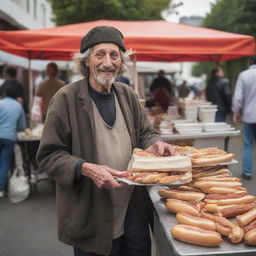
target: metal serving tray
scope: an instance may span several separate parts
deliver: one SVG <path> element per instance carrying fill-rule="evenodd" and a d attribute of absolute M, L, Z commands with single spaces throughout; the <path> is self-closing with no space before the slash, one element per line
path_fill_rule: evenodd
<path fill-rule="evenodd" d="M 170 228 L 177 224 L 178 224 L 176 220 L 175 215 L 167 210 L 163 202 L 158 194 L 158 190 L 164 186 L 156 186 L 148 188 L 149 194 L 155 209 L 154 216 L 154 236 L 159 250 L 162 256 L 195 256 L 204 255 L 211 256 L 215 255 L 222 256 L 232 255 L 239 256 L 249 256 L 256 255 L 256 247 L 254 247 L 247 245 L 243 242 L 238 244 L 232 244 L 224 237 L 222 244 L 218 247 L 210 248 L 212 247 L 205 247 L 184 243 L 174 239 L 170 233 Z"/>

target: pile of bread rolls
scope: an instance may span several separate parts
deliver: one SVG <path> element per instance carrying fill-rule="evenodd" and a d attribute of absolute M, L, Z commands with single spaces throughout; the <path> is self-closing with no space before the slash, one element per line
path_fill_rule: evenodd
<path fill-rule="evenodd" d="M 198 245 L 211 247 L 218 246 L 222 243 L 222 236 L 227 237 L 230 242 L 236 244 L 244 240 L 249 245 L 256 245 L 256 205 L 255 196 L 249 194 L 246 188 L 243 187 L 239 178 L 231 176 L 229 170 L 225 168 L 208 167 L 192 169 L 193 179 L 190 184 L 179 186 L 174 189 L 160 189 L 159 194 L 165 201 L 165 205 L 168 210 L 176 214 L 176 219 L 179 224 L 173 227 L 170 232 L 177 239 L 184 242 Z M 233 218 L 231 221 L 229 218 Z"/>
<path fill-rule="evenodd" d="M 204 148 L 197 148 L 189 146 L 185 146 L 183 147 L 179 146 L 175 146 L 176 154 L 176 155 L 183 156 L 187 156 L 191 157 L 191 161 L 193 166 L 208 166 L 213 164 L 217 164 L 225 162 L 229 162 L 234 159 L 234 154 L 232 153 L 227 153 L 227 152 L 216 147 Z"/>
<path fill-rule="evenodd" d="M 130 170 L 130 174 L 127 178 L 131 181 L 136 183 L 147 184 L 173 185 L 185 184 L 191 182 L 192 178 L 192 169 L 191 158 L 188 156 L 172 156 L 160 157 L 142 150 L 140 149 L 134 149 L 132 157 L 129 163 L 128 169 Z"/>
<path fill-rule="evenodd" d="M 192 180 L 192 175 L 191 171 L 193 166 L 202 166 L 221 163 L 233 160 L 234 155 L 226 152 L 215 147 L 207 148 L 202 148 L 200 149 L 192 147 L 184 146 L 186 147 L 175 146 L 175 156 L 170 156 L 160 157 L 148 152 L 144 151 L 140 149 L 134 149 L 128 168 L 130 171 L 130 176 L 126 178 L 136 183 L 147 184 L 174 185 L 185 184 Z"/>

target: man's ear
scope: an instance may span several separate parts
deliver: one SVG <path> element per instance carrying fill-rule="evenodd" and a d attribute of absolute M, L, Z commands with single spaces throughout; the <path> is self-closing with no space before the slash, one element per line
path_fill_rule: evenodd
<path fill-rule="evenodd" d="M 89 67 L 89 61 L 87 57 L 85 61 L 85 66 L 88 67 Z"/>

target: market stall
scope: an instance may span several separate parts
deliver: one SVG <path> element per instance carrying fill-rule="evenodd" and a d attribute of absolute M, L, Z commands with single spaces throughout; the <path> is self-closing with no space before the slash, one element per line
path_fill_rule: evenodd
<path fill-rule="evenodd" d="M 168 22 L 163 20 L 159 21 L 126 21 L 98 20 L 95 21 L 35 30 L 5 31 L 0 31 L 0 50 L 20 56 L 33 60 L 71 60 L 72 53 L 79 49 L 80 40 L 92 27 L 102 25 L 113 26 L 119 29 L 124 35 L 126 47 L 133 50 L 136 61 L 164 61 L 169 62 L 192 61 L 212 61 L 219 62 L 251 55 L 255 53 L 255 45 L 254 38 L 251 36 L 225 32 L 206 28 Z M 33 90 L 32 85 L 32 76 L 30 76 L 30 102 L 31 102 Z M 138 84 L 135 84 L 135 90 L 138 91 Z M 29 63 L 31 68 L 31 61 Z"/>
<path fill-rule="evenodd" d="M 171 255 L 189 256 L 204 255 L 255 255 L 256 251 L 255 247 L 256 243 L 256 230 L 255 226 L 256 220 L 256 197 L 245 188 L 241 179 L 233 176 L 231 172 L 226 166 L 236 164 L 235 155 L 216 148 L 207 148 L 201 149 L 187 146 L 183 147 L 177 146 L 175 156 L 171 157 L 160 157 L 142 150 L 134 150 L 132 159 L 130 163 L 132 174 L 127 179 L 132 182 L 148 186 L 148 190 L 154 209 L 154 226 L 153 231 L 159 253 L 160 256 Z"/>

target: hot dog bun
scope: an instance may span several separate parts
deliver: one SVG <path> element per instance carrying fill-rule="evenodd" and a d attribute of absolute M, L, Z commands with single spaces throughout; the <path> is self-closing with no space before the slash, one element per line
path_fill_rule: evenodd
<path fill-rule="evenodd" d="M 229 220 L 224 217 L 215 215 L 214 214 L 206 213 L 203 209 L 201 212 L 201 216 L 202 216 L 211 220 L 215 222 L 216 224 L 217 231 L 221 233 L 223 235 L 227 236 L 231 243 L 238 243 L 242 241 L 244 233 L 243 229 Z"/>
<path fill-rule="evenodd" d="M 256 228 L 254 229 L 253 229 L 249 231 L 246 233 L 245 232 L 244 239 L 245 243 L 247 243 L 247 244 L 255 246 L 256 244 Z"/>
<path fill-rule="evenodd" d="M 147 175 L 141 178 L 141 182 L 145 184 L 150 184 L 159 182 L 160 179 L 164 177 L 169 175 L 169 174 L 164 172 L 160 172 L 158 173 L 154 173 L 150 174 L 150 173 Z"/>
<path fill-rule="evenodd" d="M 240 181 L 240 178 L 235 177 L 223 176 L 209 176 L 207 177 L 202 177 L 197 179 L 196 181 L 205 181 L 203 180 L 210 181 Z"/>
<path fill-rule="evenodd" d="M 187 191 L 202 192 L 199 188 L 197 188 L 187 185 L 182 185 L 178 186 L 177 190 L 178 188 L 178 190 Z"/>
<path fill-rule="evenodd" d="M 218 155 L 214 155 L 206 157 L 194 158 L 191 159 L 192 163 L 192 165 L 202 165 L 206 166 L 212 164 L 220 163 L 223 162 L 227 162 L 231 161 L 234 157 L 234 154 L 230 153 L 228 154 Z"/>
<path fill-rule="evenodd" d="M 223 241 L 219 233 L 212 231 L 207 230 L 196 227 L 185 225 L 180 224 L 175 226 L 171 229 L 171 233 L 175 239 L 188 243 L 202 246 L 213 247 L 219 246 L 222 242 Z"/>
<path fill-rule="evenodd" d="M 193 183 L 193 186 L 201 189 L 202 188 L 219 187 L 229 187 L 227 188 L 234 187 L 241 187 L 242 185 L 242 183 L 237 181 L 231 182 L 233 181 L 226 182 L 228 181 L 217 181 L 205 180 L 203 181 L 197 181 Z"/>
<path fill-rule="evenodd" d="M 176 215 L 176 219 L 179 224 L 189 225 L 192 226 L 198 227 L 203 229 L 215 231 L 216 229 L 216 227 L 215 222 L 211 221 L 211 220 L 199 217 L 194 216 L 184 213 L 179 213 Z"/>
<path fill-rule="evenodd" d="M 246 204 L 253 203 L 255 200 L 255 196 L 251 195 L 244 195 L 246 196 L 235 198 L 219 199 L 220 200 L 216 199 L 218 200 L 205 199 L 206 203 L 209 204 L 225 205 L 240 204 Z"/>
<path fill-rule="evenodd" d="M 209 188 L 208 188 L 207 192 L 210 194 L 225 194 L 223 195 L 230 193 L 242 193 L 247 192 L 247 189 L 242 187 L 211 187 Z"/>
<path fill-rule="evenodd" d="M 206 204 L 204 209 L 210 212 L 213 212 L 221 214 L 224 217 L 228 218 L 235 217 L 235 216 L 243 214 L 255 207 L 256 207 L 256 205 L 255 203 L 252 203 L 248 204 L 230 205 L 219 206 L 221 205 L 213 204 Z"/>
<path fill-rule="evenodd" d="M 196 179 L 202 177 L 206 177 L 220 175 L 225 175 L 230 176 L 230 170 L 226 168 L 224 168 L 217 170 L 213 169 L 215 170 L 207 171 L 208 170 L 196 171 L 198 170 L 193 168 L 192 170 L 193 174 L 193 178 Z"/>
<path fill-rule="evenodd" d="M 243 192 L 245 193 L 228 193 L 224 195 L 225 194 L 210 194 L 206 195 L 204 199 L 205 201 L 208 200 L 220 200 L 225 199 L 240 198 L 248 194 L 246 193 L 248 192 Z"/>
<path fill-rule="evenodd" d="M 245 233 L 251 230 L 251 229 L 255 229 L 256 227 L 256 219 L 254 220 L 247 225 L 243 227 L 244 229 L 244 231 Z"/>
<path fill-rule="evenodd" d="M 186 213 L 194 216 L 198 216 L 199 218 L 200 213 L 200 209 L 194 205 L 185 201 L 180 200 L 176 199 L 168 199 L 168 200 L 165 205 L 166 205 L 166 208 L 172 212 L 177 213 Z"/>
<path fill-rule="evenodd" d="M 183 200 L 188 201 L 201 201 L 205 196 L 205 194 L 200 192 L 187 191 L 183 191 L 174 189 L 160 189 L 158 192 L 160 196 L 166 199 L 170 198 Z"/>
<path fill-rule="evenodd" d="M 245 226 L 251 222 L 255 219 L 256 219 L 256 207 L 247 212 L 241 215 L 236 216 L 236 220 L 239 226 L 243 227 Z"/>

